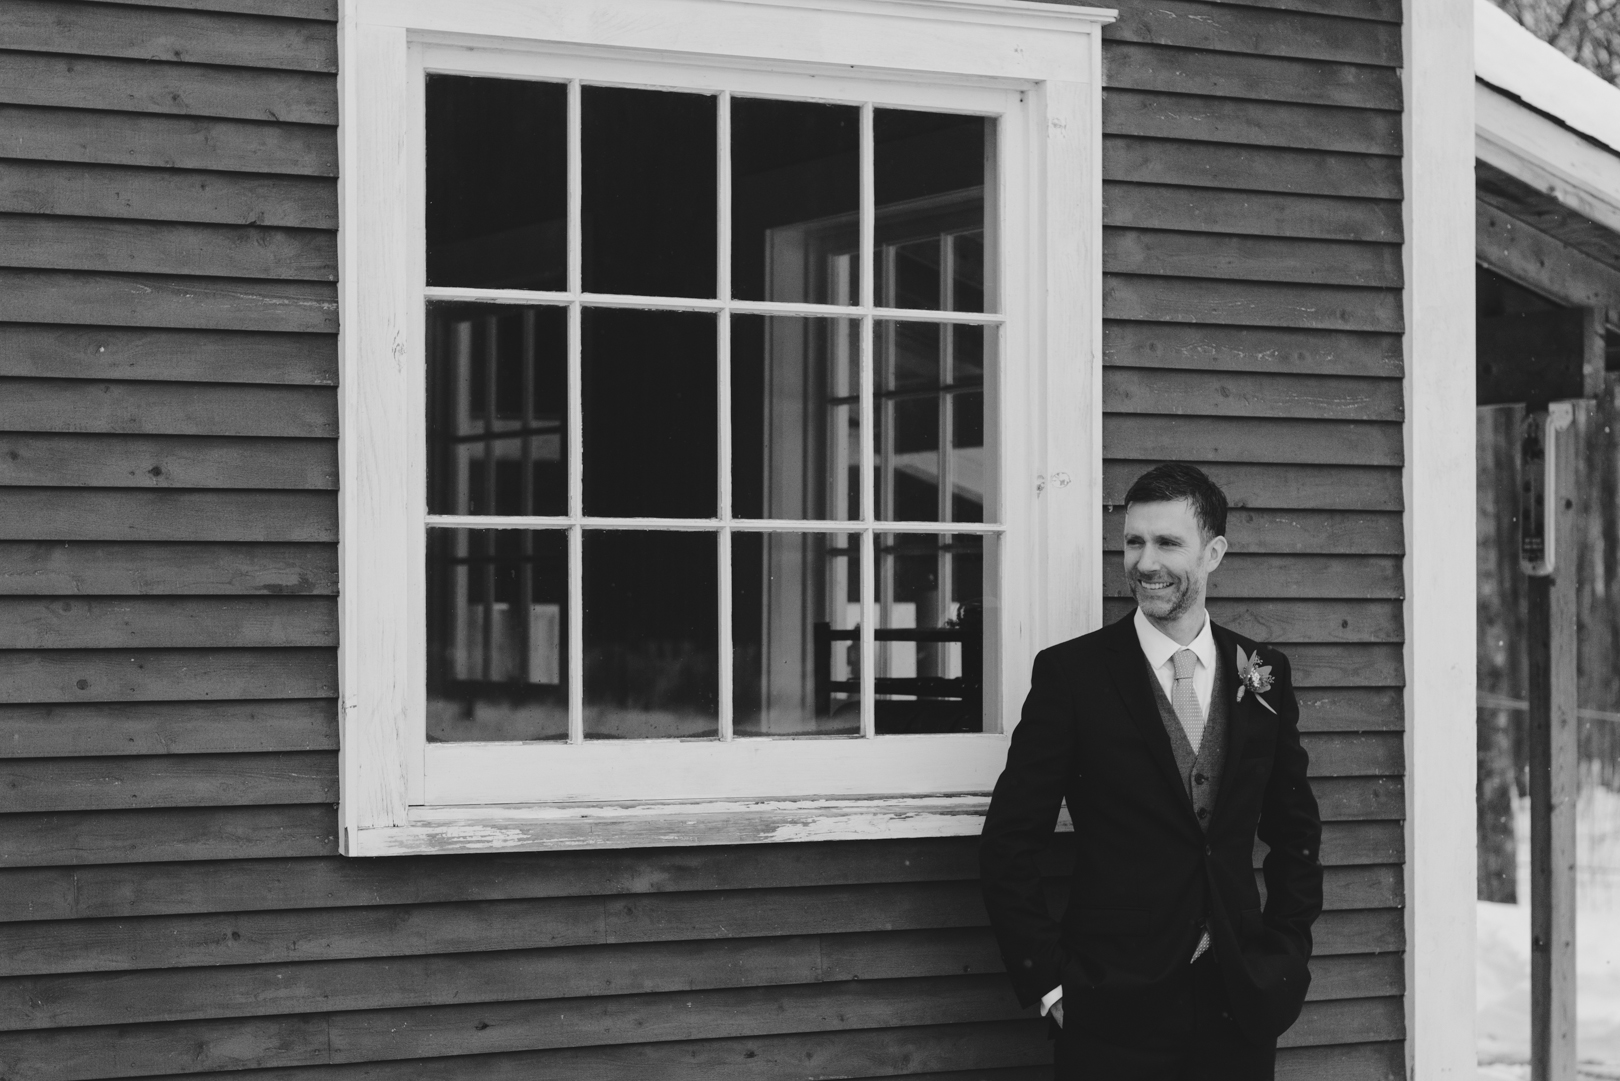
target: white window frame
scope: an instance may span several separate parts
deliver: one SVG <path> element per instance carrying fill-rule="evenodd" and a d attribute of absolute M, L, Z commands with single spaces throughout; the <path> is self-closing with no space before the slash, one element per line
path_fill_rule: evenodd
<path fill-rule="evenodd" d="M 349 855 L 747 842 L 975 833 L 1003 758 L 1033 655 L 1040 647 L 1098 626 L 1101 614 L 1101 261 L 1100 31 L 1111 11 L 1009 0 L 457 0 L 346 0 L 341 20 L 341 469 L 341 849 Z M 1001 115 L 998 189 L 986 231 L 999 236 L 1002 305 L 983 322 L 1001 324 L 999 526 L 927 526 L 928 532 L 1000 534 L 1000 582 L 985 582 L 986 598 L 999 598 L 999 655 L 986 651 L 986 670 L 1003 673 L 983 734 L 874 737 L 868 721 L 861 738 L 769 739 L 716 740 L 426 744 L 424 299 L 450 293 L 423 289 L 422 165 L 423 70 L 639 84 L 774 94 Z M 453 290 L 457 299 L 500 300 L 491 290 Z M 694 306 L 723 311 L 724 300 Z"/>

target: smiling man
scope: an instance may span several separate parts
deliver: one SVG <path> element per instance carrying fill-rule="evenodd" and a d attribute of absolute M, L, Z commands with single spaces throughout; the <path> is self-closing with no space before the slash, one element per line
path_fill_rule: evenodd
<path fill-rule="evenodd" d="M 1055 1031 L 1057 1081 L 1256 1081 L 1273 1078 L 1276 1040 L 1299 1015 L 1308 985 L 1312 924 L 1322 909 L 1321 825 L 1298 732 L 1298 710 L 1286 656 L 1211 622 L 1205 607 L 1207 583 L 1227 552 L 1225 493 L 1196 467 L 1171 463 L 1149 470 L 1127 492 L 1123 534 L 1124 571 L 1137 607 L 1111 626 L 1041 651 L 982 834 L 981 863 L 984 898 L 1015 991 L 1024 1006 L 1039 1004 Z M 1073 867 L 1062 915 L 1054 915 L 1042 885 L 1043 859 L 1065 800 L 1074 828 Z M 1251 866 L 1256 837 L 1266 843 L 1264 907 Z"/>

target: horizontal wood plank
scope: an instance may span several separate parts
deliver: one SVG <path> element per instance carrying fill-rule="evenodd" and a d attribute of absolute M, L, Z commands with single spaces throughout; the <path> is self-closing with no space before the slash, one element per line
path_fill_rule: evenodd
<path fill-rule="evenodd" d="M 337 84 L 333 74 L 251 68 L 231 68 L 149 60 L 5 51 L 0 53 L 0 102 L 13 104 L 337 125 Z M 66 51 L 77 51 L 77 42 L 70 42 Z"/>
<path fill-rule="evenodd" d="M 6 701 L 21 703 L 172 701 L 207 699 L 254 699 L 334 697 L 337 693 L 335 649 L 286 648 L 282 649 L 216 649 L 16 650 L 0 652 L 0 681 Z"/>
<path fill-rule="evenodd" d="M 294 699 L 290 700 L 46 705 L 0 705 L 0 730 L 7 734 L 0 746 L 0 758 L 48 758 L 119 755 L 172 755 L 329 751 L 338 749 L 336 699 Z"/>
<path fill-rule="evenodd" d="M 1102 155 L 1104 181 L 1114 181 L 1387 200 L 1400 200 L 1403 190 L 1400 158 L 1395 157 L 1198 141 L 1196 136 L 1183 140 L 1105 134 Z"/>
<path fill-rule="evenodd" d="M 337 542 L 336 494 L 324 491 L 215 491 L 172 489 L 0 488 L 0 540 L 164 541 Z"/>
<path fill-rule="evenodd" d="M 0 378 L 0 432 L 33 432 L 337 438 L 337 394 L 332 388 L 220 383 L 169 383 L 157 381 Z"/>
<path fill-rule="evenodd" d="M 1103 231 L 1103 267 L 1107 273 L 1254 281 L 1393 288 L 1402 285 L 1401 248 L 1395 245 L 1332 240 L 1245 236 L 1152 229 L 1115 228 Z"/>
<path fill-rule="evenodd" d="M 330 805 L 297 805 L 285 807 L 262 807 L 20 814 L 0 816 L 0 867 L 56 867 L 81 865 L 327 856 L 338 852 L 336 810 Z M 70 925 L 83 930 L 86 925 L 72 920 Z"/>
<path fill-rule="evenodd" d="M 1325 687 L 1397 687 L 1405 684 L 1403 648 L 1396 644 L 1288 644 L 1280 647 L 1290 660 L 1295 685 L 1302 688 Z"/>
<path fill-rule="evenodd" d="M 277 596 L 334 595 L 337 591 L 336 549 L 333 545 L 225 544 L 134 542 L 34 542 L 0 541 L 0 596 L 265 595 Z"/>
<path fill-rule="evenodd" d="M 1399 111 L 1404 103 L 1398 71 L 1386 67 L 1253 55 L 1235 59 L 1230 53 L 1163 46 L 1114 39 L 1103 48 L 1104 82 L 1109 87 L 1187 94 Z"/>
<path fill-rule="evenodd" d="M 1310 967 L 1312 979 L 1308 994 L 1311 1001 L 1364 998 L 1403 994 L 1405 989 L 1404 957 L 1398 953 L 1369 955 L 1354 955 L 1313 958 Z"/>
<path fill-rule="evenodd" d="M 105 218 L 214 223 L 331 230 L 337 227 L 337 186 L 330 178 L 292 177 L 62 162 L 0 161 L 0 212 Z"/>
<path fill-rule="evenodd" d="M 74 597 L 18 598 L 0 597 L 0 649 L 232 648 L 305 647 L 335 647 L 337 643 L 337 604 L 329 597 L 184 598 L 156 597 Z"/>
<path fill-rule="evenodd" d="M 196 275 L 278 280 L 335 282 L 337 275 L 336 234 L 325 230 L 285 229 L 259 225 L 214 225 L 68 217 L 49 215 L 0 215 L 0 250 L 8 267 L 146 274 Z"/>
<path fill-rule="evenodd" d="M 1390 821 L 1350 821 L 1324 824 L 1321 862 L 1328 866 L 1383 865 L 1404 863 L 1404 825 Z M 1256 843 L 1256 865 L 1260 864 L 1266 850 L 1264 844 Z M 1365 950 L 1347 949 L 1336 952 L 1376 952 L 1380 949 L 1369 948 Z M 1401 926 L 1397 918 L 1395 926 Z"/>
<path fill-rule="evenodd" d="M 337 176 L 336 132 L 331 126 L 50 108 L 0 104 L 0 152 L 12 159 L 326 177 Z"/>
<path fill-rule="evenodd" d="M 329 72 L 337 71 L 336 27 L 321 22 L 230 13 L 78 2 L 71 0 L 8 0 L 6 45 L 12 49 L 59 53 L 69 47 L 74 54 L 240 67 Z"/>
<path fill-rule="evenodd" d="M 1404 390 L 1398 379 L 1218 371 L 1213 372 L 1131 367 L 1105 367 L 1103 374 L 1103 408 L 1105 412 L 1368 421 L 1398 421 L 1404 418 Z"/>
<path fill-rule="evenodd" d="M 1302 743 L 1310 757 L 1311 777 L 1357 778 L 1379 776 L 1401 776 L 1405 771 L 1404 736 L 1399 732 L 1332 732 L 1307 732 L 1302 735 Z"/>
<path fill-rule="evenodd" d="M 1399 378 L 1405 374 L 1402 340 L 1399 335 L 1387 334 L 1115 320 L 1104 321 L 1104 364 L 1115 367 L 1266 373 L 1270 375 L 1300 375 Z"/>
<path fill-rule="evenodd" d="M 326 283 L 144 275 L 5 268 L 0 269 L 0 321 L 131 327 L 163 327 L 332 334 L 337 332 L 336 286 Z"/>
<path fill-rule="evenodd" d="M 1226 556 L 1220 569 L 1210 577 L 1208 587 L 1211 598 L 1282 599 L 1309 597 L 1320 599 L 1400 599 L 1405 593 L 1401 558 L 1382 556 L 1261 555 L 1236 553 Z M 1104 560 L 1104 597 L 1126 598 L 1131 596 L 1119 561 Z"/>
<path fill-rule="evenodd" d="M 487 900 L 914 882 L 975 881 L 978 875 L 977 838 L 949 837 L 750 846 L 742 860 L 734 847 L 701 846 L 646 849 L 418 856 L 383 859 L 229 859 L 216 863 L 0 870 L 0 921 L 142 916 L 269 909 L 296 909 Z M 242 703 L 257 710 L 271 703 Z"/>
<path fill-rule="evenodd" d="M 1284 641 L 1296 643 L 1367 642 L 1399 642 L 1404 640 L 1404 609 L 1398 600 L 1323 600 L 1306 599 L 1234 600 L 1210 597 L 1207 607 L 1214 622 L 1260 642 Z M 1104 605 L 1104 622 L 1113 622 L 1132 613 L 1137 605 L 1132 598 L 1106 598 Z"/>
<path fill-rule="evenodd" d="M 1404 551 L 1404 524 L 1400 514 L 1387 512 L 1324 511 L 1312 510 L 1282 511 L 1237 508 L 1229 510 L 1226 531 L 1231 553 L 1262 554 L 1351 554 L 1398 555 Z M 1126 509 L 1117 506 L 1104 508 L 1104 551 L 1115 552 L 1122 550 Z"/>
<path fill-rule="evenodd" d="M 12 923 L 0 926 L 0 939 L 9 949 L 0 966 L 6 975 L 277 963 L 630 943 L 770 937 L 787 930 L 799 935 L 985 927 L 987 922 L 977 881 L 810 887 L 586 897 L 247 912 L 109 920 Z M 175 812 L 116 812 L 133 816 Z M 17 816 L 0 817 L 0 830 Z"/>
<path fill-rule="evenodd" d="M 1042 1020 L 1024 1020 L 789 1034 L 648 1043 L 390 1061 L 299 1069 L 307 1046 L 325 1059 L 324 1030 L 310 1031 L 272 1021 L 244 1023 L 238 1036 L 220 1021 L 138 1032 L 170 1049 L 192 1039 L 197 1054 L 194 1063 L 176 1062 L 175 1069 L 193 1068 L 184 1073 L 154 1077 L 152 1081 L 227 1081 L 235 1070 L 263 1061 L 275 1062 L 277 1070 L 259 1075 L 264 1081 L 360 1081 L 384 1081 L 406 1075 L 430 1081 L 617 1081 L 654 1077 L 667 1081 L 802 1081 L 808 1066 L 821 1076 L 853 1077 L 876 1070 L 882 1076 L 965 1067 L 974 1070 L 1014 1063 L 1050 1065 L 1051 1049 Z"/>
<path fill-rule="evenodd" d="M 1105 43 L 1125 41 L 1212 50 L 1256 56 L 1282 56 L 1376 65 L 1395 69 L 1401 65 L 1400 27 L 1389 23 L 1288 10 L 1268 10 L 1258 6 L 1178 0 L 1158 0 L 1154 3 L 1122 7 L 1118 20 L 1104 29 Z"/>
<path fill-rule="evenodd" d="M 1106 457 L 1145 460 L 1178 460 L 1188 462 L 1228 462 L 1378 466 L 1400 466 L 1405 453 L 1400 423 L 1271 418 L 1264 419 L 1156 414 L 1110 413 L 1103 416 L 1103 446 Z"/>
<path fill-rule="evenodd" d="M 1311 785 L 1323 822 L 1384 821 L 1398 821 L 1405 817 L 1405 784 L 1400 777 L 1319 777 L 1312 780 Z M 1314 760 L 1311 764 L 1313 774 L 1321 773 Z"/>
<path fill-rule="evenodd" d="M 172 915 L 271 909 L 299 909 L 461 901 L 910 882 L 977 881 L 977 839 L 955 837 L 881 841 L 807 843 L 750 848 L 747 860 L 738 860 L 735 848 L 694 846 L 640 850 L 407 857 L 384 860 L 326 859 L 228 859 L 214 864 L 174 863 L 125 866 L 38 867 L 0 870 L 0 922 Z M 1376 860 L 1326 868 L 1327 908 L 1374 908 L 1401 902 L 1400 867 L 1378 866 Z M 1072 833 L 1054 839 L 1051 874 L 1066 874 L 1072 869 Z M 1330 838 L 1356 825 L 1330 824 Z M 275 703 L 249 703 L 255 711 Z"/>
<path fill-rule="evenodd" d="M 1401 116 L 1400 112 L 1285 103 L 1123 89 L 1106 89 L 1103 100 L 1103 130 L 1105 134 L 1165 139 L 1196 140 L 1252 147 L 1272 147 L 1389 156 L 1401 154 Z"/>
<path fill-rule="evenodd" d="M 1232 507 L 1282 509 L 1398 511 L 1404 506 L 1400 469 L 1392 467 L 1282 465 L 1227 463 L 1205 463 L 1200 467 L 1223 488 Z M 1151 460 L 1110 460 L 1103 462 L 1103 504 L 1122 505 L 1132 483 L 1158 463 Z"/>
<path fill-rule="evenodd" d="M 1400 24 L 1403 20 L 1404 9 L 1399 0 L 1210 0 L 1216 3 L 1235 3 L 1250 7 L 1270 8 L 1369 20 Z"/>
<path fill-rule="evenodd" d="M 1339 687 L 1335 688 L 1302 688 L 1297 695 L 1301 711 L 1301 730 L 1324 731 L 1402 731 L 1404 727 L 1404 699 L 1400 688 Z"/>
<path fill-rule="evenodd" d="M 338 17 L 338 0 L 92 0 L 98 3 L 105 2 L 134 3 L 139 6 L 264 15 L 335 22 Z"/>
<path fill-rule="evenodd" d="M 1400 995 L 1380 998 L 1364 998 L 1308 1003 L 1295 1025 L 1279 1039 L 1279 1048 L 1396 1040 L 1405 1037 L 1405 1005 Z"/>
<path fill-rule="evenodd" d="M 0 375 L 15 377 L 98 379 L 333 386 L 337 380 L 336 335 L 202 330 L 11 324 L 0 324 Z"/>
<path fill-rule="evenodd" d="M 60 759 L 0 759 L 0 813 L 51 811 L 87 811 L 181 807 L 221 807 L 334 803 L 338 800 L 337 760 L 333 752 L 293 752 L 289 753 L 161 755 L 146 757 L 91 757 Z"/>
<path fill-rule="evenodd" d="M 1251 236 L 1269 236 L 1377 243 L 1399 243 L 1402 238 L 1401 204 L 1397 201 L 1261 191 L 1226 190 L 1182 185 L 1109 181 L 1103 187 L 1103 224 L 1109 227 L 1180 230 Z"/>
<path fill-rule="evenodd" d="M 1404 324 L 1400 291 L 1391 289 L 1160 277 L 1142 275 L 1104 274 L 1103 314 L 1104 318 L 1179 323 L 1208 323 L 1348 331 L 1400 332 Z"/>
<path fill-rule="evenodd" d="M 1280 1049 L 1276 1061 L 1276 1081 L 1407 1081 L 1406 1047 L 1403 1040 L 1352 1044 Z"/>
<path fill-rule="evenodd" d="M 334 439 L 227 438 L 192 436 L 100 435 L 43 433 L 0 433 L 0 485 L 21 486 L 277 489 L 337 489 L 337 445 Z"/>

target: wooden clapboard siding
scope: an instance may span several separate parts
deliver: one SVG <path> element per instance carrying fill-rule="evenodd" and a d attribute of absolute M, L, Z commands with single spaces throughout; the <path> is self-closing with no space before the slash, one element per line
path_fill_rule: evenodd
<path fill-rule="evenodd" d="M 1404 816 L 1403 667 L 1403 421 L 1399 42 L 1394 4 L 1198 3 L 1126 4 L 1105 45 L 1104 461 L 1105 618 L 1124 617 L 1133 607 L 1119 563 L 1124 495 L 1136 476 L 1160 461 L 1195 461 L 1229 490 L 1231 554 L 1212 579 L 1210 608 L 1216 620 L 1287 652 L 1293 665 L 1313 783 L 1340 861 L 1365 861 L 1397 888 L 1362 895 L 1359 910 L 1327 912 L 1318 930 L 1318 971 L 1308 1010 L 1280 1042 L 1279 1077 L 1392 1078 L 1405 1076 L 1402 984 L 1393 964 L 1400 947 L 1399 853 L 1377 834 Z"/>
<path fill-rule="evenodd" d="M 925 1081 L 1034 1081 L 1050 1074 L 1044 1028 L 1009 995 L 978 896 L 973 838 L 349 860 L 336 855 L 337 188 L 335 0 L 11 0 L 0 76 L 0 687 L 0 1074 L 64 1080 L 115 1077 L 332 1081 L 366 1078 L 790 1081 L 816 1076 Z M 1286 650 L 1293 659 L 1313 780 L 1324 815 L 1325 901 L 1309 1002 L 1279 1054 L 1279 1077 L 1368 1081 L 1404 1075 L 1404 809 L 1400 43 L 1399 0 L 1132 0 L 1105 39 L 1104 502 L 1116 508 L 1135 475 L 1158 460 L 1198 460 L 1231 492 L 1233 553 L 1212 584 L 1215 618 Z M 1113 509 L 1106 516 L 1106 614 L 1128 612 Z M 1059 836 L 1046 857 L 1056 904 L 1072 860 L 1072 838 Z"/>

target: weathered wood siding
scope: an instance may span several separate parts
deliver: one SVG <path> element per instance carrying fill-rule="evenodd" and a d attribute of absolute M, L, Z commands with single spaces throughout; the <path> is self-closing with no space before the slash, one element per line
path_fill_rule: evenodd
<path fill-rule="evenodd" d="M 350 861 L 336 856 L 335 0 L 173 0 L 165 4 L 8 0 L 0 41 L 0 797 L 0 1077 L 45 1081 L 121 1077 L 391 1078 L 776 1080 L 820 1076 L 1030 1080 L 1047 1077 L 1048 1044 L 1006 990 L 977 896 L 973 842 L 952 840 Z M 1280 1059 L 1285 1078 L 1375 1079 L 1402 1076 L 1402 995 L 1399 5 L 1393 0 L 1256 0 L 1256 4 L 1128 0 L 1106 47 L 1107 501 L 1150 461 L 1205 461 L 1235 496 L 1232 558 L 1217 580 L 1217 617 L 1289 649 L 1307 694 L 1308 740 L 1328 825 L 1328 898 L 1311 1001 Z"/>

